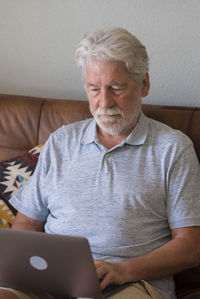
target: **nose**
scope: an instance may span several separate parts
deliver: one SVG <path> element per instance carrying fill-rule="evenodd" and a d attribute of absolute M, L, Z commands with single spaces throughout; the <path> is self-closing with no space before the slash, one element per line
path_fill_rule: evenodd
<path fill-rule="evenodd" d="M 114 101 L 112 93 L 108 90 L 110 89 L 105 89 L 107 88 L 103 89 L 102 89 L 100 94 L 99 97 L 99 107 L 104 108 L 109 108 L 113 106 L 115 104 Z"/>

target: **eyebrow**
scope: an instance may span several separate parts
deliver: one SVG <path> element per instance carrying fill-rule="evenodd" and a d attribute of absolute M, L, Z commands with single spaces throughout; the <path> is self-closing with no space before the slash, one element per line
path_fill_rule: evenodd
<path fill-rule="evenodd" d="M 90 87 L 94 87 L 98 88 L 98 86 L 94 84 L 90 83 L 88 83 L 87 86 Z"/>
<path fill-rule="evenodd" d="M 118 86 L 123 87 L 127 86 L 127 84 L 122 82 L 115 81 L 111 83 L 110 86 Z M 99 86 L 91 83 L 88 83 L 87 86 L 90 87 L 94 87 L 99 88 Z"/>
<path fill-rule="evenodd" d="M 119 86 L 124 87 L 128 84 L 121 82 L 115 81 L 113 82 L 112 82 L 111 86 L 114 86 L 112 85 L 117 86 L 115 85 Z"/>

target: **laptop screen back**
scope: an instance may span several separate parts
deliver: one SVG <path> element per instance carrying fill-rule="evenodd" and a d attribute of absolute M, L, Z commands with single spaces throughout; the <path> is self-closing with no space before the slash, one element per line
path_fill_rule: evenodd
<path fill-rule="evenodd" d="M 34 232 L 20 231 L 5 229 L 0 229 L 1 250 L 0 257 L 0 286 L 29 290 L 46 291 L 50 293 L 70 296 L 75 297 L 80 297 L 101 298 L 101 294 L 95 268 L 87 239 L 80 237 L 75 237 Z"/>

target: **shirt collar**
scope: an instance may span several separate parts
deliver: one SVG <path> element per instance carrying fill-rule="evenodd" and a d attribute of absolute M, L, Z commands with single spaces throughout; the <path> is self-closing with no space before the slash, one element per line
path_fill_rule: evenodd
<path fill-rule="evenodd" d="M 148 135 L 149 131 L 149 118 L 148 118 L 141 112 L 139 119 L 134 129 L 133 130 L 126 139 L 125 143 L 133 145 L 140 145 L 144 144 Z"/>
<path fill-rule="evenodd" d="M 98 140 L 97 132 L 96 127 L 96 121 L 93 117 L 89 123 L 82 137 L 81 142 L 83 144 L 89 144 L 93 142 L 97 142 Z"/>
<path fill-rule="evenodd" d="M 124 143 L 130 144 L 131 145 L 140 145 L 144 144 L 146 139 L 148 135 L 149 127 L 149 119 L 141 112 L 139 119 L 134 129 L 133 130 L 126 139 Z M 97 134 L 96 126 L 96 122 L 94 118 L 89 122 L 88 128 L 87 126 L 86 130 L 83 135 L 81 141 L 82 144 L 89 144 L 93 142 L 94 142 L 98 143 L 99 141 Z"/>

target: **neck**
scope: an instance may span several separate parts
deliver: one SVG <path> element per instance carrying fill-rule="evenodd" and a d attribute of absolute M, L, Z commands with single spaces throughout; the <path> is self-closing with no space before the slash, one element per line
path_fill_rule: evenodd
<path fill-rule="evenodd" d="M 102 145 L 103 145 L 108 149 L 110 149 L 121 143 L 124 139 L 128 137 L 128 136 L 132 131 L 135 128 L 133 127 L 131 128 L 125 132 L 122 133 L 118 135 L 111 135 L 102 130 L 101 128 L 97 127 L 97 134 L 100 141 Z"/>
<path fill-rule="evenodd" d="M 102 144 L 103 145 L 108 149 L 110 149 L 116 146 L 121 143 L 124 139 L 128 137 L 128 135 L 132 132 L 136 125 L 139 119 L 140 115 L 140 113 L 136 119 L 135 117 L 135 121 L 132 124 L 132 125 L 127 128 L 120 133 L 115 135 L 112 135 L 106 132 L 101 128 L 97 125 L 97 133 L 98 137 Z"/>

